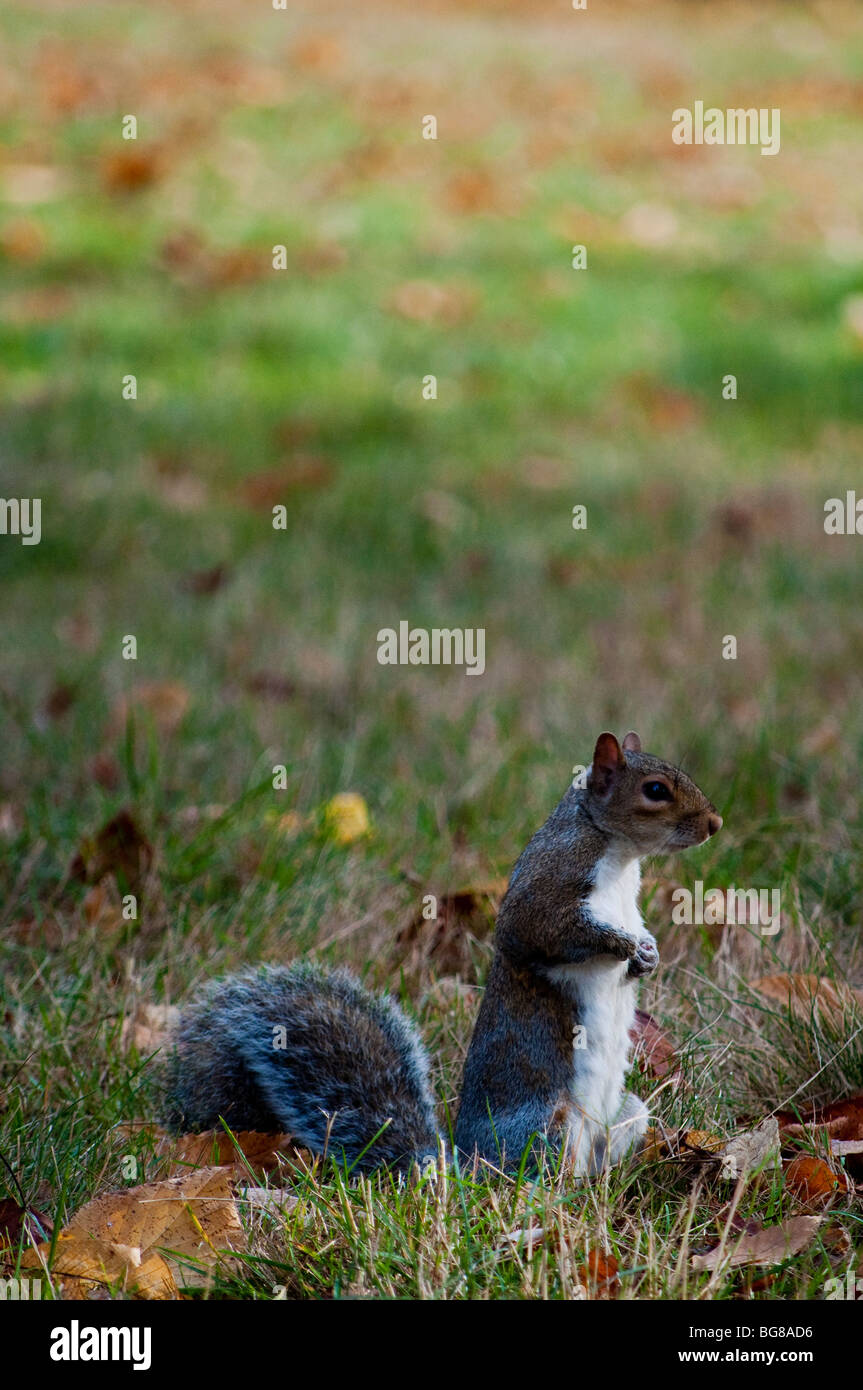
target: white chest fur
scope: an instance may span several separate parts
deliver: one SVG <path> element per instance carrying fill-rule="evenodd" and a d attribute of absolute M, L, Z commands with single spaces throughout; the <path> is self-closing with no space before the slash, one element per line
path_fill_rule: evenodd
<path fill-rule="evenodd" d="M 635 984 L 627 978 L 627 964 L 608 956 L 598 956 L 578 965 L 557 967 L 548 974 L 572 995 L 582 1032 L 576 1034 L 574 1049 L 573 1100 L 577 1113 L 587 1118 L 586 1130 L 594 1132 L 613 1123 L 620 1108 L 631 1046 L 630 1029 L 634 1020 L 636 996 Z M 638 903 L 641 870 L 637 859 L 626 863 L 607 858 L 598 864 L 594 885 L 586 905 L 596 921 L 636 939 L 645 934 Z M 576 1146 L 581 1146 L 574 1134 Z"/>

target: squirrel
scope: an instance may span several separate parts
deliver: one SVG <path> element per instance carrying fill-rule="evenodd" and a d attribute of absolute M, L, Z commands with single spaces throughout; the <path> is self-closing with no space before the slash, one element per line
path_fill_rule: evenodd
<path fill-rule="evenodd" d="M 454 1137 L 459 1157 L 511 1169 L 546 1150 L 575 1174 L 591 1175 L 617 1163 L 642 1139 L 649 1115 L 641 1099 L 625 1090 L 638 979 L 655 971 L 659 958 L 656 941 L 643 925 L 638 905 L 642 856 L 700 845 L 723 825 L 712 803 L 682 770 L 642 751 L 638 736 L 630 731 L 620 745 L 613 733 L 600 733 L 584 786 L 572 785 L 517 860 L 498 914 L 492 964 L 467 1055 Z M 175 1131 L 213 1128 L 223 1119 L 232 1129 L 283 1132 L 316 1154 L 340 1155 L 357 1171 L 430 1159 L 440 1151 L 428 1057 L 415 1027 L 392 999 L 371 994 L 347 973 L 302 962 L 287 967 L 261 966 L 215 982 L 182 1013 L 168 1064 L 169 1123 Z"/>

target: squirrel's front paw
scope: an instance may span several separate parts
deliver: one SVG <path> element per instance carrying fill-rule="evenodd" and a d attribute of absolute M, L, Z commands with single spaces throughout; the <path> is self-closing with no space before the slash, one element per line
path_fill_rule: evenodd
<path fill-rule="evenodd" d="M 631 978 L 638 978 L 652 973 L 656 968 L 659 962 L 659 954 L 657 944 L 652 935 L 646 935 L 638 941 L 635 952 L 630 960 L 627 975 Z"/>

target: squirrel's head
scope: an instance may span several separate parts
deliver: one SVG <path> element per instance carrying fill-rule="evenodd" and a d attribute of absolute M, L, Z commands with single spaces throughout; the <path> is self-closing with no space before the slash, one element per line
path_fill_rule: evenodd
<path fill-rule="evenodd" d="M 701 844 L 720 829 L 723 822 L 712 804 L 690 778 L 678 768 L 642 751 L 639 736 L 633 732 L 627 733 L 621 746 L 613 733 L 603 732 L 598 737 L 587 782 L 587 805 L 591 818 L 606 832 L 632 842 L 639 855 L 679 850 Z"/>

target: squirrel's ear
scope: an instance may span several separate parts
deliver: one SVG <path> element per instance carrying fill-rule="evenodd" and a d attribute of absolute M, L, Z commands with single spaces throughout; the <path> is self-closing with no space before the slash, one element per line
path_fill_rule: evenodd
<path fill-rule="evenodd" d="M 625 752 L 629 751 L 639 753 L 642 751 L 641 741 L 637 733 L 630 731 L 625 736 L 622 747 Z"/>
<path fill-rule="evenodd" d="M 598 737 L 594 752 L 589 784 L 597 794 L 604 795 L 610 791 L 616 776 L 624 762 L 622 750 L 614 734 L 604 731 Z"/>

